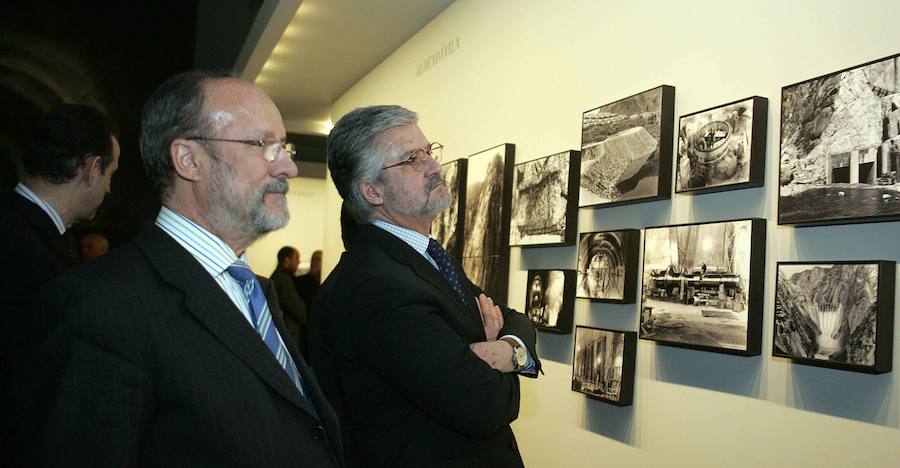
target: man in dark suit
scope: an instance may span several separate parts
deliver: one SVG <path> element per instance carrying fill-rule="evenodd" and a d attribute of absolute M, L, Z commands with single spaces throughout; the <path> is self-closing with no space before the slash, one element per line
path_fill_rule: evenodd
<path fill-rule="evenodd" d="M 167 80 L 150 96 L 142 115 L 141 152 L 146 172 L 160 193 L 163 205 L 155 224 L 144 229 L 133 242 L 60 278 L 47 293 L 47 310 L 62 315 L 59 327 L 47 347 L 65 351 L 55 398 L 50 403 L 42 453 L 50 466 L 334 466 L 343 464 L 338 420 L 277 315 L 277 300 L 268 282 L 253 275 L 245 263 L 245 248 L 264 234 L 287 224 L 287 179 L 298 175 L 280 113 L 270 98 L 252 84 L 227 74 L 187 72 Z"/>
<path fill-rule="evenodd" d="M 360 224 L 352 244 L 323 284 L 315 301 L 310 338 L 311 357 L 323 387 L 342 418 L 349 465 L 367 466 L 479 466 L 502 467 L 523 465 L 510 425 L 519 413 L 519 373 L 535 377 L 540 367 L 535 348 L 536 333 L 526 316 L 495 304 L 466 278 L 461 267 L 428 235 L 433 218 L 450 204 L 450 194 L 440 174 L 439 143 L 429 143 L 418 127 L 416 114 L 397 106 L 378 106 L 354 110 L 338 121 L 328 138 L 328 160 L 332 178 L 348 209 Z"/>
<path fill-rule="evenodd" d="M 276 290 L 279 300 L 279 305 L 283 314 L 284 321 L 294 342 L 302 352 L 304 348 L 301 338 L 302 329 L 306 327 L 307 321 L 307 306 L 296 290 L 294 282 L 294 275 L 299 266 L 300 255 L 298 250 L 289 246 L 285 246 L 278 250 L 277 257 L 278 263 L 269 278 Z"/>
<path fill-rule="evenodd" d="M 75 223 L 92 219 L 110 188 L 111 178 L 118 166 L 119 150 L 115 127 L 109 118 L 95 109 L 85 106 L 67 104 L 52 110 L 45 116 L 35 132 L 36 138 L 23 155 L 25 174 L 13 191 L 0 194 L 0 245 L 2 249 L 3 266 L 0 270 L 0 308 L 5 325 L 0 339 L 2 380 L 0 384 L 0 422 L 0 436 L 10 448 L 23 445 L 12 438 L 30 437 L 32 420 L 15 419 L 12 408 L 28 406 L 36 391 L 24 382 L 11 380 L 13 372 L 32 358 L 35 343 L 39 342 L 47 331 L 47 325 L 34 313 L 39 290 L 53 279 L 78 263 L 74 242 L 68 229 Z M 13 401 L 13 389 L 18 393 Z"/>

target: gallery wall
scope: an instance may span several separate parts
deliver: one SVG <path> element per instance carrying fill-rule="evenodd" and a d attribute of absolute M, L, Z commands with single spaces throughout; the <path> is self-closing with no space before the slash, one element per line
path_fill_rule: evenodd
<path fill-rule="evenodd" d="M 777 192 L 781 87 L 900 52 L 900 2 L 819 0 L 734 2 L 496 1 L 458 0 L 340 98 L 333 107 L 334 122 L 352 108 L 373 104 L 400 104 L 418 112 L 425 136 L 444 145 L 445 162 L 504 143 L 515 143 L 517 163 L 580 147 L 582 112 L 663 84 L 675 86 L 676 117 L 755 95 L 769 98 L 765 187 L 701 195 L 673 195 L 671 200 L 579 211 L 579 232 L 758 217 L 767 219 L 767 255 L 752 260 L 765 263 L 762 355 L 744 357 L 662 346 L 648 340 L 638 342 L 634 404 L 618 408 L 571 391 L 573 335 L 539 334 L 539 353 L 546 373 L 536 380 L 523 379 L 520 417 L 513 425 L 527 466 L 889 466 L 900 460 L 900 390 L 895 374 L 900 371 L 900 353 L 895 353 L 893 374 L 871 375 L 799 365 L 771 356 L 775 262 L 797 260 L 900 260 L 899 222 L 799 228 L 777 225 Z M 520 309 L 524 304 L 526 269 L 574 269 L 577 247 L 512 248 L 507 304 Z M 574 324 L 637 331 L 640 304 L 612 305 L 576 300 Z M 340 199 L 329 180 L 326 189 L 325 271 L 334 267 L 342 250 L 339 232 Z"/>

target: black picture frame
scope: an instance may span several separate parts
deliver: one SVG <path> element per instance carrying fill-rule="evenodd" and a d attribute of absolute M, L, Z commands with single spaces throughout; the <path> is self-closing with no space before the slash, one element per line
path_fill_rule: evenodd
<path fill-rule="evenodd" d="M 580 151 L 569 150 L 526 162 L 516 164 L 513 171 L 511 215 L 510 220 L 510 246 L 527 247 L 574 244 L 577 231 L 578 188 Z"/>
<path fill-rule="evenodd" d="M 628 304 L 636 302 L 639 255 L 640 229 L 622 229 L 621 230 L 586 232 L 580 234 L 576 259 L 577 284 L 575 296 L 597 302 Z"/>
<path fill-rule="evenodd" d="M 571 334 L 573 322 L 575 291 L 575 270 L 552 270 L 542 269 L 540 270 L 528 270 L 527 274 L 525 302 L 523 313 L 530 319 L 536 330 L 560 334 Z"/>
<path fill-rule="evenodd" d="M 464 236 L 463 253 L 460 260 L 468 278 L 495 300 L 507 302 L 509 266 L 509 235 L 512 189 L 512 176 L 515 159 L 515 144 L 505 143 L 468 156 Z"/>
<path fill-rule="evenodd" d="M 777 262 L 772 356 L 791 359 L 793 363 L 873 374 L 886 373 L 892 371 L 892 357 L 895 291 L 895 261 L 860 261 Z"/>
<path fill-rule="evenodd" d="M 768 99 L 758 96 L 750 97 L 681 116 L 678 128 L 678 148 L 675 169 L 675 193 L 688 194 L 698 194 L 742 189 L 763 186 L 765 178 L 765 165 L 768 107 Z"/>
<path fill-rule="evenodd" d="M 765 262 L 766 220 L 759 218 L 732 220 L 645 228 L 640 325 L 640 338 L 666 345 L 744 356 L 760 355 Z"/>
<path fill-rule="evenodd" d="M 891 221 L 900 220 L 900 102 L 896 97 L 900 87 L 891 77 L 900 72 L 900 53 L 790 85 L 782 87 L 779 167 L 778 224 L 805 226 Z"/>
<path fill-rule="evenodd" d="M 579 207 L 605 207 L 671 198 L 672 162 L 674 127 L 674 110 L 675 88 L 668 85 L 662 85 L 587 111 L 583 113 L 579 197 Z"/>
<path fill-rule="evenodd" d="M 468 161 L 464 159 L 459 159 L 442 164 L 442 175 L 451 194 L 452 199 L 450 207 L 436 216 L 432 223 L 431 230 L 432 237 L 436 239 L 452 257 L 458 260 L 462 258 L 465 228 L 465 219 L 467 167 Z"/>
<path fill-rule="evenodd" d="M 636 332 L 606 329 L 577 325 L 575 331 L 573 355 L 572 391 L 584 394 L 593 399 L 619 406 L 628 406 L 633 404 L 634 378 L 637 336 Z"/>

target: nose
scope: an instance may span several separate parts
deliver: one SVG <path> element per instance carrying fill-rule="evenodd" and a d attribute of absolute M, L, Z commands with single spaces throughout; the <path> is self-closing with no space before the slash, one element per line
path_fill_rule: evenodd
<path fill-rule="evenodd" d="M 439 162 L 429 155 L 425 161 L 426 165 L 425 166 L 425 171 L 426 175 L 431 175 L 435 173 L 442 173 L 442 167 Z"/>
<path fill-rule="evenodd" d="M 299 173 L 299 170 L 297 165 L 291 158 L 287 156 L 284 150 L 282 150 L 280 155 L 275 160 L 268 164 L 269 171 L 269 175 L 273 177 L 283 176 L 289 178 L 297 177 Z"/>

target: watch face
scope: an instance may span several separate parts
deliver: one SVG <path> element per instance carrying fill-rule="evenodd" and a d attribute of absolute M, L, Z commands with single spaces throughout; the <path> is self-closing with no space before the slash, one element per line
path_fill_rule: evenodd
<path fill-rule="evenodd" d="M 527 361 L 526 353 L 524 347 L 520 346 L 515 349 L 514 355 L 517 364 L 520 368 L 525 365 Z"/>

